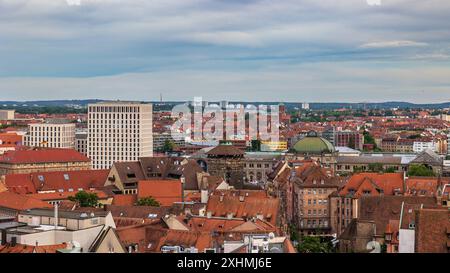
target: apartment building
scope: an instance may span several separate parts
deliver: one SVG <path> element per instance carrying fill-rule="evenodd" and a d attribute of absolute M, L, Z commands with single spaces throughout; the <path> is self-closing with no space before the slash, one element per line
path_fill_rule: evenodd
<path fill-rule="evenodd" d="M 25 146 L 34 147 L 56 148 L 60 148 L 73 149 L 75 146 L 75 124 L 71 123 L 44 123 L 40 124 L 28 124 L 28 132 L 24 138 L 24 142 Z"/>
<path fill-rule="evenodd" d="M 118 102 L 104 102 L 88 105 L 88 156 L 92 161 L 92 165 L 94 169 L 106 169 L 111 167 L 114 162 L 136 161 L 141 157 L 151 157 L 153 153 L 152 126 L 152 104 L 136 102 Z"/>
<path fill-rule="evenodd" d="M 0 110 L 0 120 L 13 120 L 15 117 L 15 110 Z"/>

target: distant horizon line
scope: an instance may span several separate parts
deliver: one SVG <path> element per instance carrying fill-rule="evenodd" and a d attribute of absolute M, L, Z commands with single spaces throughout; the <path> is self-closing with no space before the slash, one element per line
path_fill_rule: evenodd
<path fill-rule="evenodd" d="M 266 100 L 262 101 L 240 100 L 231 100 L 221 99 L 219 100 L 202 100 L 205 102 L 221 102 L 225 101 L 231 103 L 241 102 L 250 103 L 286 103 L 293 104 L 297 103 L 300 104 L 304 103 L 313 104 L 375 104 L 398 103 L 404 103 L 417 105 L 426 104 L 445 104 L 450 103 L 450 98 L 448 101 L 436 102 L 414 102 L 394 100 L 380 101 L 364 101 L 360 102 L 338 101 L 286 101 Z M 183 103 L 187 102 L 191 102 L 194 100 L 162 100 L 164 101 L 156 100 L 140 100 L 138 99 L 134 100 L 110 99 L 89 98 L 85 99 L 51 99 L 29 100 L 0 100 L 0 104 L 9 103 L 28 103 L 51 102 L 74 101 L 102 101 L 109 102 L 120 101 L 160 103 L 172 103 L 179 102 Z"/>

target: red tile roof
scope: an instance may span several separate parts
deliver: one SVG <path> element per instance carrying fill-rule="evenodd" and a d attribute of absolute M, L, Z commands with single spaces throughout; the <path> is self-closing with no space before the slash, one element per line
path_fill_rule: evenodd
<path fill-rule="evenodd" d="M 53 207 L 49 204 L 38 199 L 33 198 L 28 196 L 18 194 L 7 191 L 0 193 L 0 207 L 9 208 L 9 209 L 18 210 L 24 210 L 36 208 L 49 208 Z"/>
<path fill-rule="evenodd" d="M 68 200 L 69 197 L 74 196 L 75 196 L 78 191 L 74 190 L 76 191 L 70 192 L 62 192 L 42 193 L 29 194 L 26 196 L 36 199 L 44 201 L 63 200 Z M 109 198 L 108 197 L 103 191 L 93 190 L 86 190 L 86 192 L 91 193 L 95 193 L 98 197 L 100 200 L 105 199 Z"/>
<path fill-rule="evenodd" d="M 144 181 L 139 181 L 138 186 L 138 199 L 149 197 L 153 197 L 156 200 L 163 206 L 171 206 L 175 202 L 181 202 L 182 200 L 181 193 L 182 195 L 182 186 L 181 181 L 177 180 L 142 180 Z"/>
<path fill-rule="evenodd" d="M 24 138 L 20 135 L 13 133 L 0 133 L 0 144 L 5 145 L 11 145 L 15 146 L 18 145 L 22 145 L 23 139 Z"/>
<path fill-rule="evenodd" d="M 56 251 L 60 249 L 64 249 L 68 246 L 64 243 L 62 244 L 53 245 L 41 246 L 34 246 L 18 244 L 14 246 L 9 245 L 11 244 L 4 245 L 0 245 L 0 253 L 56 253 Z"/>
<path fill-rule="evenodd" d="M 0 157 L 0 163 L 7 164 L 28 164 L 51 163 L 57 163 L 80 162 L 90 162 L 90 159 L 78 152 L 73 149 L 36 149 L 32 150 L 24 150 L 8 151 Z"/>
<path fill-rule="evenodd" d="M 114 195 L 112 203 L 112 205 L 123 206 L 133 206 L 137 201 L 137 195 L 132 194 L 134 195 L 116 194 L 118 195 Z"/>
<path fill-rule="evenodd" d="M 256 217 L 260 215 L 267 221 L 274 225 L 276 224 L 277 217 L 279 206 L 279 199 L 273 198 L 266 195 L 265 197 L 257 196 L 247 196 L 227 194 L 225 195 L 214 195 L 210 196 L 207 204 L 206 211 L 217 217 L 225 217 L 232 213 L 234 218 L 241 218 L 248 219 Z"/>
<path fill-rule="evenodd" d="M 194 232 L 188 231 L 172 230 L 157 228 L 152 228 L 148 227 L 146 230 L 146 236 L 147 252 L 161 252 L 161 246 L 181 246 L 185 248 L 193 247 L 197 248 L 199 252 L 203 252 L 205 248 L 209 248 L 213 247 L 213 239 L 211 233 L 207 232 Z"/>
<path fill-rule="evenodd" d="M 439 182 L 437 177 L 411 177 L 407 179 L 406 184 L 406 194 L 410 195 L 425 196 L 435 196 L 437 192 L 439 186 Z"/>
<path fill-rule="evenodd" d="M 22 194 L 32 194 L 41 191 L 55 191 L 62 190 L 67 193 L 71 189 L 74 191 L 78 191 L 78 189 L 88 190 L 91 189 L 101 189 L 104 185 L 107 179 L 110 170 L 80 170 L 78 171 L 66 171 L 44 172 L 40 172 L 29 174 L 10 174 L 5 176 L 5 184 L 10 191 Z"/>
<path fill-rule="evenodd" d="M 370 196 L 376 196 L 380 195 L 381 191 L 386 195 L 395 195 L 398 190 L 401 194 L 404 190 L 404 178 L 403 173 L 360 173 L 358 174 L 354 174 L 339 193 L 341 195 L 353 195 L 354 197 L 358 197 L 362 196 L 364 192 L 370 192 Z"/>
<path fill-rule="evenodd" d="M 415 223 L 416 227 L 416 239 L 415 252 L 420 253 L 448 253 L 450 244 L 450 210 L 446 209 L 419 209 L 416 214 L 416 219 Z"/>

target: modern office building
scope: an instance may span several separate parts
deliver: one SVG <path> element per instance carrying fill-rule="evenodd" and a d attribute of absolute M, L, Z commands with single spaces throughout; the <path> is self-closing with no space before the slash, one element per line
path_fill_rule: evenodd
<path fill-rule="evenodd" d="M 62 148 L 71 149 L 75 147 L 75 123 L 44 123 L 40 124 L 28 124 L 28 132 L 24 138 L 24 142 L 25 146 L 34 147 L 57 148 Z"/>
<path fill-rule="evenodd" d="M 152 123 L 152 105 L 147 103 L 118 101 L 116 102 L 104 102 L 88 105 L 88 156 L 92 161 L 92 167 L 95 169 L 106 169 L 111 167 L 114 162 L 136 161 L 141 157 L 153 157 Z"/>
<path fill-rule="evenodd" d="M 86 131 L 80 131 L 75 133 L 75 150 L 84 155 L 87 155 L 88 137 L 88 132 Z"/>

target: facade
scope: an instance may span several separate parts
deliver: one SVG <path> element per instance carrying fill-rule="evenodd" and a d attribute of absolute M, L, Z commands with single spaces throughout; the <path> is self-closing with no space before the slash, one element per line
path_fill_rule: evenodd
<path fill-rule="evenodd" d="M 291 178 L 293 186 L 293 196 L 292 200 L 293 204 L 293 224 L 298 227 L 301 234 L 306 235 L 331 235 L 330 211 L 329 196 L 334 192 L 338 190 L 340 186 L 337 179 L 329 175 L 325 169 L 315 164 L 305 168 L 300 168 L 294 172 Z"/>
<path fill-rule="evenodd" d="M 435 152 L 437 152 L 437 143 L 432 140 L 428 141 L 423 140 L 425 141 L 414 141 L 413 148 L 413 152 L 418 153 L 420 153 L 426 150 L 427 149 L 429 149 Z"/>
<path fill-rule="evenodd" d="M 344 187 L 330 196 L 330 215 L 332 232 L 340 235 L 350 224 L 352 220 L 359 217 L 359 209 L 360 203 L 359 198 L 367 196 L 387 196 L 400 195 L 404 193 L 405 185 L 405 178 L 403 173 L 385 173 L 381 174 L 377 173 L 359 173 L 353 175 L 347 182 Z"/>
<path fill-rule="evenodd" d="M 282 157 L 282 155 L 278 153 L 249 152 L 248 152 L 244 155 L 245 163 L 245 170 L 246 182 L 255 183 L 260 183 L 265 184 L 268 182 L 268 178 L 267 174 L 271 172 L 273 168 L 278 162 Z"/>
<path fill-rule="evenodd" d="M 0 110 L 0 120 L 13 120 L 15 117 L 15 110 Z"/>
<path fill-rule="evenodd" d="M 229 185 L 238 189 L 242 189 L 244 185 L 245 171 L 244 173 L 245 167 L 244 152 L 230 144 L 223 143 L 217 146 L 211 150 L 207 152 L 206 165 L 207 163 L 207 172 L 214 176 L 223 177 Z"/>
<path fill-rule="evenodd" d="M 87 156 L 88 148 L 88 133 L 86 132 L 76 132 L 75 135 L 75 150 L 82 154 Z"/>
<path fill-rule="evenodd" d="M 71 123 L 57 124 L 59 123 L 45 123 L 41 124 L 28 124 L 28 132 L 24 138 L 24 142 L 25 146 L 32 147 L 59 148 L 71 149 L 75 147 L 75 124 Z"/>
<path fill-rule="evenodd" d="M 88 107 L 88 156 L 92 161 L 92 165 L 94 169 L 105 169 L 109 168 L 116 162 L 131 161 L 135 161 L 142 157 L 148 157 L 153 155 L 152 130 L 152 104 L 133 102 L 101 102 L 103 103 L 91 104 Z"/>
<path fill-rule="evenodd" d="M 25 174 L 38 172 L 57 171 L 65 171 L 88 170 L 91 168 L 90 160 L 85 156 L 72 149 L 34 149 L 32 150 L 21 150 L 5 152 L 0 158 L 0 176 L 10 174 Z"/>
<path fill-rule="evenodd" d="M 153 151 L 160 151 L 162 150 L 164 146 L 166 141 L 170 141 L 176 145 L 177 146 L 181 146 L 185 145 L 185 141 L 183 140 L 177 140 L 173 139 L 170 133 L 166 132 L 164 133 L 153 133 Z"/>
<path fill-rule="evenodd" d="M 358 131 L 344 130 L 337 130 L 334 127 L 330 129 L 323 132 L 322 135 L 325 138 L 329 141 L 335 146 L 340 146 L 349 147 L 353 149 L 361 150 L 363 149 L 364 139 L 363 135 L 359 132 Z"/>
<path fill-rule="evenodd" d="M 132 162 L 118 162 L 114 163 L 109 173 L 105 186 L 115 186 L 118 190 L 124 194 L 138 194 L 138 181 L 147 180 L 179 179 L 184 175 L 185 181 L 184 189 L 187 191 L 194 190 L 199 190 L 199 175 L 205 172 L 196 161 L 191 159 L 162 157 L 146 157 Z"/>

